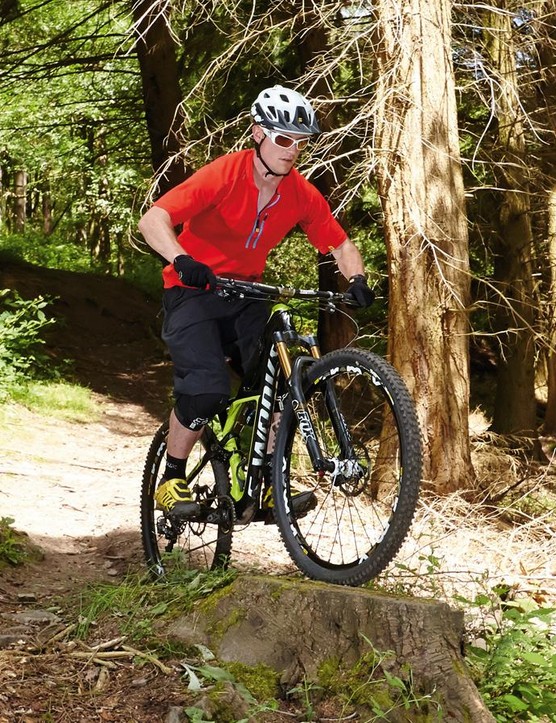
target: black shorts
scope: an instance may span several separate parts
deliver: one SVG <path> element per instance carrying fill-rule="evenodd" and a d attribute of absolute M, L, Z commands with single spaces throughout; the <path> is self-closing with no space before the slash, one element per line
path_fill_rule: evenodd
<path fill-rule="evenodd" d="M 192 395 L 209 393 L 230 395 L 230 377 L 225 358 L 230 357 L 233 367 L 240 375 L 246 369 L 260 339 L 269 314 L 268 303 L 261 301 L 222 298 L 210 292 L 180 287 L 173 287 L 164 291 L 163 302 L 165 315 L 162 331 L 162 337 L 168 347 L 174 366 L 174 393 Z"/>

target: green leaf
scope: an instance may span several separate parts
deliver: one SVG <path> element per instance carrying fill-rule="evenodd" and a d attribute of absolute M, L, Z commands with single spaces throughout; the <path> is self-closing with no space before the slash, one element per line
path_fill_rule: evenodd
<path fill-rule="evenodd" d="M 212 680 L 219 681 L 225 681 L 223 680 L 233 681 L 234 679 L 233 675 L 228 671 L 224 669 L 218 667 L 212 666 L 202 666 L 195 668 L 201 676 Z"/>
<path fill-rule="evenodd" d="M 182 664 L 184 669 L 185 673 L 189 678 L 188 690 L 195 691 L 200 691 L 203 687 L 201 682 L 199 678 L 196 674 L 192 667 L 186 664 Z"/>
<path fill-rule="evenodd" d="M 406 687 L 404 682 L 398 677 L 391 674 L 385 670 L 384 673 L 384 677 L 389 685 L 394 688 L 396 688 L 400 690 L 405 691 Z"/>
<path fill-rule="evenodd" d="M 470 655 L 480 660 L 487 661 L 490 657 L 490 652 L 481 647 L 469 645 L 466 649 L 466 652 Z"/>
<path fill-rule="evenodd" d="M 540 666 L 545 667 L 550 667 L 550 661 L 545 658 L 542 654 L 535 652 L 524 652 L 520 655 L 524 661 Z"/>
<path fill-rule="evenodd" d="M 194 646 L 198 651 L 200 656 L 204 662 L 215 659 L 215 655 L 208 647 L 203 644 L 195 644 Z"/>
<path fill-rule="evenodd" d="M 196 707 L 192 706 L 184 709 L 184 711 L 188 718 L 192 723 L 215 723 L 214 721 L 210 721 L 204 717 L 204 711 Z"/>
<path fill-rule="evenodd" d="M 151 613 L 156 616 L 164 614 L 168 609 L 168 604 L 162 601 L 157 604 L 151 609 Z"/>
<path fill-rule="evenodd" d="M 500 696 L 498 700 L 503 701 L 507 704 L 510 709 L 514 711 L 525 711 L 529 708 L 528 704 L 516 696 L 510 693 Z"/>

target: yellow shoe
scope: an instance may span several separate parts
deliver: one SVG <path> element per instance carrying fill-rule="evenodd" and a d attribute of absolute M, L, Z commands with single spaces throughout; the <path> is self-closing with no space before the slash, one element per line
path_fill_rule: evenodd
<path fill-rule="evenodd" d="M 192 499 L 191 492 L 184 479 L 173 478 L 165 481 L 157 488 L 154 497 L 156 504 L 156 508 L 168 513 L 184 518 L 192 517 L 200 513 L 200 505 Z"/>

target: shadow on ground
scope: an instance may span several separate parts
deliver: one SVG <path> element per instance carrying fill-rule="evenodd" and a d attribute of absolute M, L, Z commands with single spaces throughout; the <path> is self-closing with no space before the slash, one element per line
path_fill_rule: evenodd
<path fill-rule="evenodd" d="M 54 299 L 46 311 L 56 319 L 56 324 L 46 335 L 46 351 L 58 366 L 68 359 L 68 377 L 98 393 L 110 396 L 116 401 L 140 404 L 153 416 L 162 418 L 169 406 L 171 379 L 170 363 L 159 335 L 162 319 L 160 302 L 151 298 L 125 281 L 108 276 L 43 268 L 26 263 L 3 260 L 0 270 L 0 287 L 15 290 L 25 299 L 35 298 L 39 295 Z"/>

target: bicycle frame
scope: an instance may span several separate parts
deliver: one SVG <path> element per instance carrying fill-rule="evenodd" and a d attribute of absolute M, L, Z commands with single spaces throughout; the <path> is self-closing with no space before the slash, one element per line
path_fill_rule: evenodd
<path fill-rule="evenodd" d="M 335 472 L 335 463 L 323 457 L 303 392 L 303 374 L 306 367 L 321 357 L 317 339 L 314 335 L 304 336 L 298 333 L 292 321 L 290 307 L 283 303 L 276 303 L 273 307 L 263 335 L 262 347 L 257 357 L 257 363 L 252 365 L 237 393 L 231 401 L 227 411 L 220 419 L 221 432 L 217 436 L 219 449 L 212 452 L 226 455 L 231 474 L 231 496 L 237 502 L 243 499 L 256 500 L 260 494 L 265 461 L 267 456 L 273 413 L 282 411 L 285 400 L 289 398 L 299 423 L 299 429 L 316 472 Z M 327 405 L 346 460 L 353 455 L 352 441 L 336 404 L 334 392 L 330 387 L 326 391 Z M 254 418 L 247 423 L 251 430 L 249 449 L 241 449 L 239 445 L 239 427 L 248 405 L 254 405 Z M 193 477 L 209 458 L 207 453 L 191 473 Z M 295 346 L 300 347 L 309 353 L 292 355 L 290 350 Z M 330 296 L 324 291 L 326 299 L 330 300 Z M 261 284 L 261 288 L 274 289 Z M 286 389 L 280 391 L 281 383 Z"/>
<path fill-rule="evenodd" d="M 257 361 L 266 361 L 264 368 L 257 364 L 252 365 L 252 370 L 246 376 L 237 394 L 230 404 L 225 418 L 222 423 L 220 446 L 230 454 L 231 488 L 231 496 L 237 502 L 246 494 L 254 500 L 262 482 L 263 468 L 267 452 L 272 419 L 278 399 L 278 388 L 281 369 L 281 362 L 276 344 L 276 335 L 288 332 L 297 335 L 291 321 L 289 308 L 283 304 L 277 304 L 273 308 L 265 329 L 262 346 Z M 245 405 L 255 403 L 255 413 L 252 425 L 252 431 L 248 450 L 240 450 L 238 446 L 237 431 L 238 423 Z M 247 468 L 243 469 L 243 453 L 248 461 Z"/>

